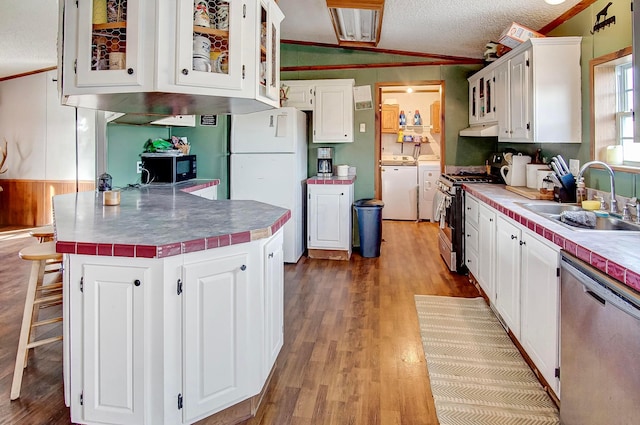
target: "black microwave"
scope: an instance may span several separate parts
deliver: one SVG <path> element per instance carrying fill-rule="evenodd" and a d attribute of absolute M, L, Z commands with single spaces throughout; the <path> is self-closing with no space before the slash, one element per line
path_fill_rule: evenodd
<path fill-rule="evenodd" d="M 142 154 L 142 183 L 174 183 L 196 178 L 197 176 L 197 166 L 196 155 L 181 155 L 181 156 L 157 154 Z"/>

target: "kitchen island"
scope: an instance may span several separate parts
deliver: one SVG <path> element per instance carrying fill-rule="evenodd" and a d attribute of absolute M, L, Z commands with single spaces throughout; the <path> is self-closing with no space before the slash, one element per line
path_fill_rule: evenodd
<path fill-rule="evenodd" d="M 189 424 L 216 414 L 216 423 L 231 424 L 246 419 L 255 414 L 268 383 L 283 341 L 283 277 L 282 226 L 291 218 L 289 210 L 254 201 L 212 200 L 190 194 L 202 188 L 187 183 L 170 186 L 149 186 L 121 191 L 120 205 L 102 206 L 103 193 L 87 192 L 54 196 L 53 202 L 57 252 L 64 253 L 64 362 L 65 400 L 71 411 L 71 422 L 84 424 Z"/>

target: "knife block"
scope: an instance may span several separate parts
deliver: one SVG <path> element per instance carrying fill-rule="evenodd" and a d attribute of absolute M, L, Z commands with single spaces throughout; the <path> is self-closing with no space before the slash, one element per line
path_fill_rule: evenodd
<path fill-rule="evenodd" d="M 575 190 L 571 191 L 561 187 L 556 186 L 554 189 L 554 201 L 561 203 L 576 203 L 576 195 Z"/>

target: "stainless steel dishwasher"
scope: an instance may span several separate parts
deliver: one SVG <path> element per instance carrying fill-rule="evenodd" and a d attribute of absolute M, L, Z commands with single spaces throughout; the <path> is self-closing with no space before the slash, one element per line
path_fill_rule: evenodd
<path fill-rule="evenodd" d="M 627 425 L 640 423 L 640 294 L 567 253 L 561 252 L 561 297 L 560 414 L 561 423 L 565 425 Z"/>

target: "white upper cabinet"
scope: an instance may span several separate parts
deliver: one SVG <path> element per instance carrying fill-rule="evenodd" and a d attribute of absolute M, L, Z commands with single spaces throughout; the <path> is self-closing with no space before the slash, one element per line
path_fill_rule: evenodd
<path fill-rule="evenodd" d="M 115 12 L 99 5 L 109 2 L 65 0 L 63 29 L 61 35 L 62 102 L 70 105 L 117 112 L 174 115 L 254 112 L 279 106 L 280 24 L 284 17 L 274 0 L 206 0 L 171 2 L 155 0 L 122 0 Z"/>
<path fill-rule="evenodd" d="M 314 111 L 313 130 L 313 143 L 324 143 L 331 142 L 336 143 L 353 142 L 353 84 L 346 84 L 342 83 L 334 84 L 316 84 L 316 103 Z"/>
<path fill-rule="evenodd" d="M 288 91 L 288 99 L 283 106 L 291 106 L 304 111 L 312 111 L 313 143 L 349 143 L 354 141 L 353 128 L 353 111 L 354 107 L 353 98 L 353 88 L 355 83 L 354 79 L 329 79 L 325 80 L 305 80 L 283 81 Z"/>
<path fill-rule="evenodd" d="M 297 81 L 286 81 L 282 82 L 287 86 L 287 100 L 283 102 L 283 106 L 295 107 L 296 108 L 303 111 L 313 111 L 315 103 L 315 82 L 312 80 L 301 80 Z"/>
<path fill-rule="evenodd" d="M 469 78 L 469 125 L 495 122 L 498 126 L 498 141 L 510 142 L 553 143 L 581 143 L 581 100 L 580 37 L 532 38 Z"/>

